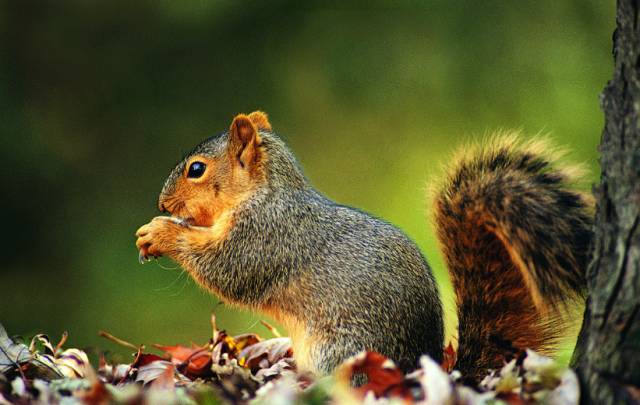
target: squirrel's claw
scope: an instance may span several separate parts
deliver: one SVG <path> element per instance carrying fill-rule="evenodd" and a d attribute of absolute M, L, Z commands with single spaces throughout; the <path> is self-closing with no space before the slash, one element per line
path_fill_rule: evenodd
<path fill-rule="evenodd" d="M 139 251 L 139 257 L 138 257 L 140 264 L 144 264 L 146 262 L 150 261 L 150 260 L 146 254 L 144 253 L 142 249 L 140 250 Z"/>
<path fill-rule="evenodd" d="M 141 265 L 142 264 L 146 264 L 144 263 L 149 262 L 152 260 L 146 252 L 142 249 L 140 249 L 138 258 Z M 159 256 L 154 255 L 150 256 L 155 259 L 157 259 Z"/>

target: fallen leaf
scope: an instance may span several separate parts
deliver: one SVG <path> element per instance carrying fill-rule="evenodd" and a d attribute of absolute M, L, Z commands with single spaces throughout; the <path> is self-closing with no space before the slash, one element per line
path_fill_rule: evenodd
<path fill-rule="evenodd" d="M 195 345 L 188 347 L 181 345 L 170 346 L 166 346 L 155 344 L 154 343 L 154 347 L 164 352 L 170 356 L 171 361 L 175 364 L 179 364 L 184 362 L 195 353 L 202 350 L 207 347 L 202 347 Z"/>
<path fill-rule="evenodd" d="M 141 382 L 145 385 L 161 377 L 169 370 L 172 376 L 174 371 L 174 365 L 170 361 L 162 360 L 155 360 L 138 367 L 135 380 L 137 382 Z"/>
<path fill-rule="evenodd" d="M 137 356 L 135 361 L 131 366 L 135 368 L 139 368 L 141 367 L 157 361 L 165 361 L 165 359 L 155 354 L 141 353 L 141 354 Z"/>
<path fill-rule="evenodd" d="M 210 351 L 205 349 L 201 349 L 201 350 L 192 354 L 187 360 L 185 369 L 188 376 L 197 377 L 204 376 L 211 373 L 212 356 Z"/>
<path fill-rule="evenodd" d="M 403 385 L 404 379 L 404 375 L 390 359 L 376 352 L 363 352 L 344 362 L 339 368 L 337 372 L 338 379 L 342 384 L 349 385 L 358 374 L 364 374 L 367 378 L 367 382 L 356 390 L 364 397 L 370 390 L 378 398 L 387 395 L 401 398 L 408 401 L 413 401 L 413 396 L 407 386 Z"/>
<path fill-rule="evenodd" d="M 242 350 L 238 356 L 241 362 L 255 374 L 260 369 L 265 368 L 269 368 L 280 360 L 293 357 L 293 352 L 290 338 L 274 338 L 272 339 L 264 340 L 249 346 Z M 261 365 L 261 360 L 266 360 L 267 363 Z"/>
<path fill-rule="evenodd" d="M 58 368 L 64 376 L 71 378 L 81 378 L 85 377 L 88 367 L 91 367 L 87 356 L 85 352 L 78 349 L 71 348 L 64 351 L 54 360 Z"/>
<path fill-rule="evenodd" d="M 457 360 L 457 353 L 454 348 L 450 341 L 447 347 L 443 351 L 443 359 L 441 364 L 441 368 L 446 372 L 449 373 L 453 371 L 455 367 Z"/>
<path fill-rule="evenodd" d="M 162 389 L 166 390 L 171 389 L 175 387 L 174 378 L 174 374 L 175 370 L 173 365 L 170 367 L 166 367 L 164 371 L 161 374 L 151 381 L 152 388 L 157 389 Z M 151 366 L 154 363 L 144 366 L 147 367 Z"/>
<path fill-rule="evenodd" d="M 30 344 L 29 349 L 32 353 L 36 351 L 36 346 L 38 342 L 50 353 L 47 353 L 53 355 L 55 354 L 55 350 L 49 339 L 47 335 L 43 334 L 38 334 L 33 337 Z"/>
<path fill-rule="evenodd" d="M 33 357 L 27 346 L 21 343 L 14 343 L 9 337 L 4 327 L 0 324 L 0 372 L 5 373 L 15 368 L 16 365 L 29 361 Z"/>
<path fill-rule="evenodd" d="M 424 394 L 424 398 L 422 404 L 429 405 L 439 405 L 454 404 L 456 401 L 455 391 L 451 380 L 448 374 L 444 372 L 440 366 L 432 359 L 428 356 L 424 355 L 420 358 L 420 369 L 415 372 L 420 383 Z"/>
<path fill-rule="evenodd" d="M 580 387 L 578 378 L 574 371 L 570 369 L 566 369 L 563 373 L 560 380 L 560 384 L 553 390 L 549 394 L 545 399 L 545 403 L 552 405 L 574 405 L 579 403 L 580 395 Z"/>
<path fill-rule="evenodd" d="M 258 335 L 254 334 L 244 334 L 238 335 L 233 337 L 233 340 L 235 344 L 234 350 L 241 351 L 245 348 L 256 344 L 262 340 Z"/>

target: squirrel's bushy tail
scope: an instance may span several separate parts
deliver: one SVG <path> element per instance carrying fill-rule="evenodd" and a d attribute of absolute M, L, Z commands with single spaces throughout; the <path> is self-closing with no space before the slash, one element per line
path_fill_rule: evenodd
<path fill-rule="evenodd" d="M 561 167 L 544 142 L 521 142 L 516 135 L 499 135 L 483 146 L 466 148 L 452 164 L 440 189 L 434 191 L 435 219 L 438 235 L 455 290 L 459 323 L 459 342 L 457 367 L 467 379 L 478 381 L 489 368 L 499 368 L 511 352 L 528 348 L 547 354 L 568 323 L 559 316 L 568 301 L 581 298 L 584 294 L 585 280 L 593 223 L 591 198 L 569 187 L 578 174 L 575 168 Z"/>

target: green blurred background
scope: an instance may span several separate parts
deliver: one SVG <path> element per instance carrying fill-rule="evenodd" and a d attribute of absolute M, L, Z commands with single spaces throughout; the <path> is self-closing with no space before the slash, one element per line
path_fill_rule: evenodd
<path fill-rule="evenodd" d="M 450 287 L 428 218 L 425 190 L 427 182 L 440 174 L 440 166 L 459 145 L 498 129 L 519 128 L 529 134 L 550 133 L 556 143 L 570 147 L 570 158 L 588 164 L 592 182 L 597 180 L 597 146 L 603 123 L 598 94 L 612 73 L 611 38 L 614 26 L 614 2 L 601 0 L 485 1 L 371 1 L 367 2 L 275 1 L 271 2 L 205 1 L 92 2 L 84 1 L 0 1 L 0 113 L 3 204 L 3 257 L 0 275 L 0 320 L 11 334 L 49 333 L 55 340 L 64 329 L 70 332 L 69 345 L 127 352 L 96 336 L 100 328 L 133 342 L 172 344 L 205 341 L 210 336 L 209 315 L 215 310 L 220 325 L 233 333 L 256 331 L 268 336 L 257 315 L 219 305 L 217 299 L 199 288 L 169 260 L 140 266 L 134 244 L 134 230 L 157 214 L 156 199 L 166 175 L 183 154 L 202 139 L 227 128 L 234 114 L 259 109 L 269 112 L 274 129 L 287 140 L 314 186 L 336 201 L 360 207 L 399 226 L 417 242 L 435 269 L 447 308 L 449 332 L 455 322 Z"/>

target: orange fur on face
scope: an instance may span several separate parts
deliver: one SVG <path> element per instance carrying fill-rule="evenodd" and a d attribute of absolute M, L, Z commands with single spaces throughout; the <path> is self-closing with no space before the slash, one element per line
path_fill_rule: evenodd
<path fill-rule="evenodd" d="M 217 190 L 220 186 L 216 178 L 216 174 L 219 170 L 220 163 L 217 159 L 213 159 L 206 156 L 194 156 L 186 162 L 185 169 L 181 177 L 177 180 L 174 193 L 169 196 L 163 196 L 161 203 L 172 216 L 183 218 L 188 224 L 206 227 L 212 225 L 225 207 L 222 201 L 217 198 Z M 187 177 L 187 173 L 191 164 L 195 162 L 201 162 L 206 165 L 206 169 L 204 173 L 200 178 L 194 179 Z"/>
<path fill-rule="evenodd" d="M 160 203 L 172 216 L 181 218 L 191 225 L 203 227 L 214 227 L 216 231 L 205 234 L 202 238 L 224 238 L 233 225 L 232 214 L 236 207 L 248 198 L 264 179 L 260 143 L 261 142 L 256 125 L 249 116 L 240 113 L 233 121 L 230 127 L 228 145 L 224 154 L 218 156 L 196 155 L 191 157 L 186 161 L 182 175 L 176 180 L 172 195 L 162 195 Z M 187 176 L 190 166 L 195 162 L 205 163 L 206 169 L 200 178 L 191 178 Z M 251 115 L 262 126 L 269 125 L 265 113 L 256 112 Z"/>

